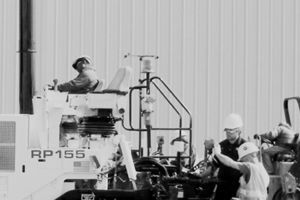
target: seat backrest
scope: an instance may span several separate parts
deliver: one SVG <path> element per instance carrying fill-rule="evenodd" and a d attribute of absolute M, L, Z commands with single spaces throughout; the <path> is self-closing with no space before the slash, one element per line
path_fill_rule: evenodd
<path fill-rule="evenodd" d="M 124 67 L 120 67 L 117 71 L 114 77 L 106 89 L 107 90 L 112 90 L 127 91 L 129 88 L 131 80 L 132 74 L 132 68 L 131 68 L 128 66 Z"/>
<path fill-rule="evenodd" d="M 97 83 L 94 90 L 92 91 L 94 92 L 98 92 L 102 90 L 104 86 L 105 81 L 102 79 L 98 80 L 98 83 Z"/>

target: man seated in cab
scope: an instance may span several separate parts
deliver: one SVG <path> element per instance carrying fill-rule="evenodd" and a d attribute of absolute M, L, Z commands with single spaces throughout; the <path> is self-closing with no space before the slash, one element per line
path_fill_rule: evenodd
<path fill-rule="evenodd" d="M 58 91 L 62 92 L 77 93 L 77 94 L 90 92 L 94 91 L 97 86 L 99 83 L 98 76 L 97 78 L 96 70 L 92 67 L 92 63 L 90 58 L 86 56 L 85 56 L 77 58 L 72 65 L 72 67 L 79 73 L 77 77 L 67 82 L 57 85 L 57 87 Z"/>

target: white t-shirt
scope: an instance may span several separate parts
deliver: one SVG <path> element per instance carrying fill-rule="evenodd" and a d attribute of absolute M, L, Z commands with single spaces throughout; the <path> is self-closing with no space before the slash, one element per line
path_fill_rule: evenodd
<path fill-rule="evenodd" d="M 266 200 L 267 198 L 267 188 L 269 184 L 269 176 L 261 162 L 257 163 L 254 163 L 246 162 L 242 164 L 244 165 L 240 165 L 240 170 L 243 174 L 240 179 L 240 187 L 237 194 L 240 199 L 243 200 Z"/>

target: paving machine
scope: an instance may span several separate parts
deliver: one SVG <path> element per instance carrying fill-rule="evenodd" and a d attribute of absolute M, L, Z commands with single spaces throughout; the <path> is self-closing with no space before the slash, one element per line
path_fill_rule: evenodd
<path fill-rule="evenodd" d="M 193 168 L 192 127 L 192 118 L 190 112 L 160 77 L 156 76 L 151 76 L 152 70 L 151 60 L 158 59 L 158 56 L 148 55 L 134 55 L 128 54 L 124 57 L 137 57 L 140 62 L 140 77 L 138 86 L 130 87 L 132 70 L 128 67 L 120 67 L 108 87 L 99 84 L 93 93 L 81 94 L 73 94 L 55 91 L 57 81 L 54 81 L 54 90 L 44 89 L 41 95 L 33 97 L 34 115 L 19 114 L 9 115 L 0 115 L 0 200 L 19 200 L 56 199 L 61 200 L 128 199 L 211 199 L 212 189 L 218 180 L 210 179 L 203 180 L 188 173 Z M 153 106 L 156 100 L 152 92 L 154 89 L 178 115 L 178 122 L 176 127 L 154 127 L 152 122 Z M 158 140 L 158 147 L 156 151 L 152 148 L 152 133 L 170 131 L 177 138 L 172 141 L 177 151 L 176 155 L 167 155 L 162 152 L 164 141 L 162 135 Z M 126 140 L 123 131 L 138 135 L 138 149 L 131 149 Z M 133 121 L 134 97 L 138 97 L 138 127 L 134 127 Z M 146 144 L 143 148 L 142 141 L 146 133 Z M 188 125 L 184 126 L 184 117 L 187 117 Z"/>
<path fill-rule="evenodd" d="M 126 96 L 129 87 L 132 70 L 128 67 L 120 67 L 115 76 L 107 88 L 101 89 L 100 83 L 94 92 L 86 94 L 71 94 L 45 88 L 41 95 L 33 97 L 34 115 L 18 114 L 10 115 L 0 114 L 0 200 L 45 199 L 54 200 L 66 191 L 78 188 L 84 188 L 94 180 L 93 189 L 107 189 L 107 178 L 100 175 L 114 165 L 113 157 L 122 145 L 124 156 L 129 151 L 127 143 L 124 137 L 117 133 L 116 123 L 125 111 L 127 102 Z M 127 173 L 134 179 L 135 171 L 131 157 L 127 156 L 124 160 L 126 167 L 132 171 Z M 91 194 L 82 194 L 83 199 Z"/>

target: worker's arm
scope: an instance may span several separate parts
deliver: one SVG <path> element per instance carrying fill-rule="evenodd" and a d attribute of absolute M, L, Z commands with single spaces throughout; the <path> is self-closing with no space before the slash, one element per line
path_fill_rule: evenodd
<path fill-rule="evenodd" d="M 74 79 L 68 82 L 62 83 L 64 84 L 59 84 L 57 87 L 59 91 L 64 92 L 64 91 L 71 92 L 75 92 L 82 89 L 83 88 L 89 85 L 90 80 L 89 79 L 85 74 L 86 73 L 82 73 L 79 75 Z"/>
<path fill-rule="evenodd" d="M 240 166 L 239 168 L 240 163 L 233 160 L 231 158 L 220 153 L 215 153 L 216 156 L 221 163 L 229 167 L 239 170 Z"/>
<path fill-rule="evenodd" d="M 220 162 L 227 166 L 238 170 L 242 173 L 245 178 L 246 182 L 250 181 L 249 180 L 250 174 L 250 168 L 248 163 L 238 162 L 233 160 L 229 157 L 222 154 L 221 155 L 220 147 L 218 146 L 214 148 L 214 152 L 216 157 L 217 157 Z"/>
<path fill-rule="evenodd" d="M 215 145 L 214 149 L 213 150 L 214 153 L 219 162 L 220 162 L 225 165 L 232 168 L 239 170 L 240 167 L 239 167 L 241 163 L 239 162 L 234 161 L 234 160 L 229 157 L 225 155 L 221 154 L 221 149 L 220 145 Z"/>

